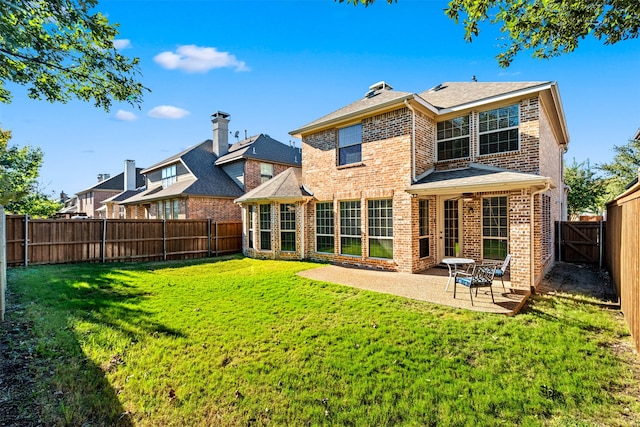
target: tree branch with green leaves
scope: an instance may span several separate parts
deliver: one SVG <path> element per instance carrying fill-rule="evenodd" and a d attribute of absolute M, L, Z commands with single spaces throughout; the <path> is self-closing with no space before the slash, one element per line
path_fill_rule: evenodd
<path fill-rule="evenodd" d="M 550 58 L 573 52 L 578 46 L 580 41 L 591 36 L 607 45 L 612 45 L 623 40 L 638 38 L 640 34 L 640 0 L 574 0 L 570 1 L 554 0 L 451 0 L 444 13 L 457 24 L 462 22 L 464 29 L 464 39 L 469 42 L 480 35 L 480 27 L 485 21 L 493 25 L 501 25 L 500 29 L 505 35 L 502 51 L 496 58 L 501 67 L 508 67 L 521 51 L 532 51 L 533 58 Z M 333 0 L 340 3 L 361 4 L 365 6 L 373 4 L 376 0 Z M 398 0 L 387 0 L 390 5 Z"/>
<path fill-rule="evenodd" d="M 73 99 L 90 102 L 108 112 L 113 102 L 125 102 L 139 107 L 144 93 L 150 91 L 137 80 L 141 76 L 138 58 L 130 59 L 118 53 L 113 44 L 118 33 L 116 24 L 111 24 L 103 14 L 91 11 L 97 4 L 97 0 L 44 0 L 22 1 L 0 0 L 0 102 L 9 103 L 12 97 L 6 83 L 11 82 L 26 86 L 30 98 L 65 103 Z"/>

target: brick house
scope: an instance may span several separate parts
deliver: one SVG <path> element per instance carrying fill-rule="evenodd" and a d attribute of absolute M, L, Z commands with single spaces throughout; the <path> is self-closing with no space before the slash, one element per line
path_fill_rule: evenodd
<path fill-rule="evenodd" d="M 313 259 L 397 271 L 418 272 L 440 263 L 444 257 L 460 256 L 477 260 L 503 260 L 508 253 L 513 255 L 510 270 L 512 287 L 535 286 L 554 262 L 554 221 L 561 219 L 565 204 L 562 158 L 570 140 L 556 82 L 466 83 L 443 83 L 421 93 L 395 91 L 383 81 L 370 87 L 363 98 L 291 132 L 302 139 L 303 164 L 300 173 L 287 173 L 288 183 L 282 183 L 280 191 L 270 194 L 266 186 L 258 187 L 236 200 L 243 207 L 244 235 L 243 251 L 247 256 L 264 258 Z"/>
<path fill-rule="evenodd" d="M 123 192 L 125 188 L 125 175 L 129 173 L 129 180 L 134 180 L 135 186 L 139 187 L 144 186 L 144 176 L 141 174 L 142 168 L 135 168 L 135 162 L 133 168 L 128 171 L 125 165 L 125 171 L 112 177 L 108 174 L 98 174 L 98 183 L 86 189 L 76 193 L 77 200 L 76 215 L 85 215 L 90 218 L 105 218 L 105 211 L 103 202 Z M 135 178 L 131 178 L 132 172 Z"/>
<path fill-rule="evenodd" d="M 299 166 L 301 162 L 301 154 L 299 150 L 281 143 L 264 134 L 253 136 L 231 145 L 228 142 L 230 114 L 218 112 L 212 115 L 213 131 L 213 140 L 209 139 L 202 142 L 143 170 L 147 182 L 146 189 L 120 202 L 126 209 L 126 218 L 173 219 L 186 219 L 209 218 L 215 221 L 241 221 L 241 209 L 233 200 L 292 166 Z"/>

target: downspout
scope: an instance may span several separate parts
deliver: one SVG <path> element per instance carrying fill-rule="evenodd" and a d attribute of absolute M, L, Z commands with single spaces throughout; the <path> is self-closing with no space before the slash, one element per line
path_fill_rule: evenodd
<path fill-rule="evenodd" d="M 534 230 L 535 226 L 534 217 L 534 208 L 535 196 L 541 193 L 548 191 L 550 188 L 550 181 L 547 181 L 544 188 L 535 191 L 531 193 L 530 212 L 530 290 L 533 292 L 535 289 L 534 285 L 535 281 L 535 263 Z"/>
<path fill-rule="evenodd" d="M 411 111 L 412 115 L 411 143 L 412 163 L 412 179 L 411 183 L 413 184 L 416 180 L 416 167 L 415 136 L 415 111 L 413 107 L 409 103 L 406 99 L 404 103 L 407 108 Z"/>

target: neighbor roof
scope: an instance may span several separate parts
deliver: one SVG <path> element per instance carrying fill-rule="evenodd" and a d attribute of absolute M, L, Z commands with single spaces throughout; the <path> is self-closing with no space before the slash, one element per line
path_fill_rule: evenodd
<path fill-rule="evenodd" d="M 228 175 L 220 168 L 214 165 L 216 157 L 213 151 L 213 145 L 211 140 L 207 140 L 180 153 L 153 165 L 144 171 L 156 170 L 159 166 L 172 164 L 181 161 L 191 171 L 192 176 L 188 178 L 182 177 L 174 184 L 166 188 L 158 187 L 141 192 L 124 201 L 123 204 L 138 203 L 144 201 L 150 201 L 183 195 L 191 195 L 232 198 L 242 195 L 242 191 Z"/>
<path fill-rule="evenodd" d="M 90 191 L 101 190 L 107 190 L 124 191 L 124 172 L 122 172 L 117 175 L 109 178 L 98 183 L 88 188 L 75 194 L 82 194 Z M 142 174 L 143 168 L 136 168 L 136 187 L 140 187 L 144 186 L 145 182 L 145 178 Z"/>
<path fill-rule="evenodd" d="M 228 153 L 218 158 L 214 164 L 220 165 L 243 159 L 250 159 L 261 160 L 288 165 L 297 166 L 301 165 L 301 154 L 298 148 L 292 146 L 288 146 L 276 140 L 265 134 L 259 134 L 230 145 Z"/>
<path fill-rule="evenodd" d="M 247 193 L 243 196 L 235 200 L 236 203 L 242 203 L 262 201 L 300 201 L 311 197 L 313 195 L 302 184 L 302 175 L 301 168 L 295 167 L 291 167 Z"/>
<path fill-rule="evenodd" d="M 412 185 L 406 191 L 410 193 L 431 195 L 469 192 L 509 190 L 521 188 L 537 187 L 544 188 L 548 183 L 552 189 L 556 187 L 555 183 L 550 178 L 534 174 L 525 173 L 472 163 L 468 167 L 459 169 L 440 171 L 432 171 Z"/>

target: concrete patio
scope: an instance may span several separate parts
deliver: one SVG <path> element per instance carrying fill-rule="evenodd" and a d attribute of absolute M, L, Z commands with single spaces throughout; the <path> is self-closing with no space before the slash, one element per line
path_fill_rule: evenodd
<path fill-rule="evenodd" d="M 445 291 L 446 286 L 449 275 L 447 268 L 435 267 L 416 274 L 381 271 L 333 265 L 303 271 L 298 274 L 307 278 L 363 289 L 390 294 L 452 307 L 484 312 L 514 315 L 523 307 L 530 293 L 528 290 L 510 290 L 509 274 L 505 277 L 506 292 L 503 289 L 500 279 L 494 280 L 493 290 L 495 305 L 491 300 L 491 296 L 488 288 L 480 288 L 476 297 L 474 289 L 473 306 L 471 304 L 468 288 L 458 285 L 455 300 L 452 281 L 449 287 L 449 291 Z"/>

